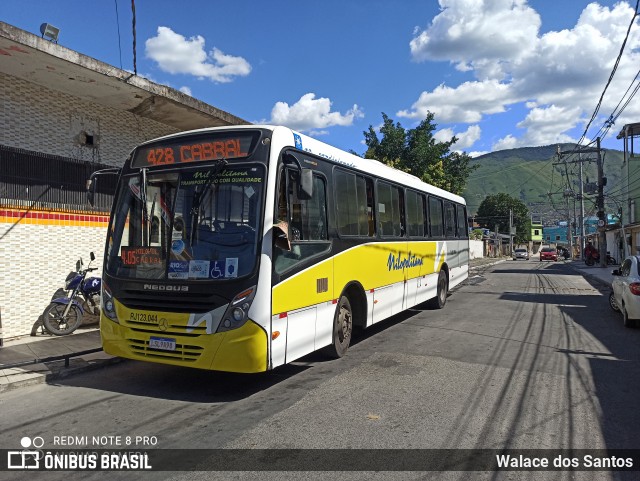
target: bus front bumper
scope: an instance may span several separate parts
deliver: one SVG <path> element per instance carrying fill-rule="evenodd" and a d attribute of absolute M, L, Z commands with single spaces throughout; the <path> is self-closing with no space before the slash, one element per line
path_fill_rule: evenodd
<path fill-rule="evenodd" d="M 102 315 L 100 326 L 103 349 L 108 354 L 124 358 L 203 369 L 241 373 L 254 373 L 266 371 L 268 367 L 267 358 L 267 333 L 250 319 L 240 328 L 220 333 L 189 336 L 159 331 L 155 332 L 135 330 L 114 322 Z"/>

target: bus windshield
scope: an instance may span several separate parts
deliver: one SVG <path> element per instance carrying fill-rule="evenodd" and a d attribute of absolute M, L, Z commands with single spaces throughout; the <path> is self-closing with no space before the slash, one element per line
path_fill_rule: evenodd
<path fill-rule="evenodd" d="M 145 169 L 121 180 L 109 233 L 106 269 L 112 276 L 140 279 L 195 281 L 225 280 L 250 275 L 256 266 L 260 214 L 262 210 L 264 167 L 253 164 L 249 166 L 226 166 L 222 172 L 219 165 L 205 165 L 192 169 L 177 171 L 156 171 Z"/>

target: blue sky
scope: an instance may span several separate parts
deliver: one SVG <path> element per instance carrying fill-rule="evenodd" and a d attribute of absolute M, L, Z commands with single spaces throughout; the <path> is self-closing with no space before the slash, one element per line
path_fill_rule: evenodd
<path fill-rule="evenodd" d="M 447 141 L 455 134 L 460 140 L 453 148 L 476 154 L 513 147 L 543 145 L 579 140 L 609 77 L 634 12 L 635 2 L 563 0 L 377 0 L 269 1 L 233 0 L 202 1 L 136 0 L 137 74 L 181 90 L 205 102 L 251 122 L 267 122 L 288 125 L 341 148 L 364 152 L 363 130 L 381 125 L 381 111 L 408 128 L 416 126 L 429 111 L 434 112 L 438 139 Z M 2 0 L 0 20 L 39 35 L 39 25 L 45 21 L 60 28 L 59 44 L 133 72 L 131 0 L 64 0 L 57 2 L 34 0 Z M 617 72 L 586 140 L 593 138 L 620 101 L 638 71 L 640 51 L 640 28 L 636 20 Z M 640 121 L 640 102 L 634 97 L 609 131 L 604 146 L 622 149 L 615 137 L 624 123 Z"/>

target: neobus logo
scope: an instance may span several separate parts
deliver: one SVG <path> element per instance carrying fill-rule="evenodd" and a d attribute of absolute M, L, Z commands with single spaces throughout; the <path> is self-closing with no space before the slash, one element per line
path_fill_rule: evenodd
<path fill-rule="evenodd" d="M 184 292 L 189 291 L 189 286 L 185 285 L 178 285 L 176 286 L 170 285 L 145 284 L 144 283 L 143 290 L 161 291 Z"/>

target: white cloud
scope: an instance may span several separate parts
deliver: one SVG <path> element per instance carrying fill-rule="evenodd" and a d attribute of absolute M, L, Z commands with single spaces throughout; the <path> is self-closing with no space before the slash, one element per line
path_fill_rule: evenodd
<path fill-rule="evenodd" d="M 190 88 L 187 86 L 183 86 L 179 88 L 179 91 L 187 95 L 192 96 L 192 92 Z"/>
<path fill-rule="evenodd" d="M 308 135 L 312 137 L 317 137 L 329 135 L 329 131 L 323 130 L 311 130 L 306 132 L 307 134 Z"/>
<path fill-rule="evenodd" d="M 509 134 L 501 139 L 492 146 L 492 151 L 506 150 L 516 148 L 520 146 L 518 140 L 513 135 Z"/>
<path fill-rule="evenodd" d="M 430 25 L 410 42 L 411 54 L 415 61 L 434 60 L 443 60 L 457 63 L 460 70 L 464 71 L 472 69 L 485 73 L 480 76 L 494 78 L 502 72 L 502 64 L 519 58 L 527 52 L 536 39 L 541 22 L 539 15 L 523 0 L 440 0 L 441 13 L 434 18 Z"/>
<path fill-rule="evenodd" d="M 472 152 L 467 152 L 467 153 L 470 157 L 475 158 L 486 154 L 490 152 L 488 151 L 470 151 Z"/>
<path fill-rule="evenodd" d="M 300 98 L 297 102 L 291 105 L 285 102 L 277 102 L 274 106 L 271 113 L 271 118 L 268 123 L 287 126 L 293 129 L 303 131 L 308 131 L 314 129 L 322 129 L 333 126 L 347 126 L 352 125 L 354 120 L 363 117 L 363 113 L 359 107 L 355 105 L 344 114 L 331 111 L 332 101 L 327 98 L 315 98 L 315 93 L 307 93 Z"/>
<path fill-rule="evenodd" d="M 581 110 L 578 106 L 572 109 L 552 105 L 546 108 L 533 108 L 528 114 L 525 119 L 517 124 L 517 127 L 525 129 L 525 133 L 522 137 L 517 138 L 510 134 L 497 142 L 492 146 L 493 150 L 501 150 L 519 147 L 535 145 L 548 145 L 558 143 L 564 143 L 575 142 L 578 140 L 564 133 L 573 128 L 581 121 L 580 115 Z"/>
<path fill-rule="evenodd" d="M 495 80 L 490 80 L 482 82 L 466 82 L 455 88 L 442 85 L 438 86 L 431 92 L 422 92 L 419 98 L 412 106 L 412 110 L 404 110 L 397 112 L 397 116 L 415 119 L 422 119 L 426 117 L 428 112 L 434 113 L 437 121 L 446 123 L 453 122 L 475 123 L 480 121 L 483 114 L 491 114 L 505 112 L 507 104 L 518 101 L 518 98 L 514 98 L 508 85 Z"/>
<path fill-rule="evenodd" d="M 453 146 L 458 150 L 462 150 L 472 146 L 481 136 L 481 128 L 477 125 L 471 125 L 466 131 L 462 132 L 454 133 L 453 129 L 449 128 L 442 129 L 436 132 L 434 135 L 435 140 L 442 142 L 448 142 L 455 136 L 458 140 Z"/>
<path fill-rule="evenodd" d="M 611 72 L 634 11 L 628 2 L 620 2 L 611 7 L 603 7 L 594 2 L 585 7 L 573 28 L 540 34 L 540 15 L 523 0 L 440 0 L 441 11 L 424 30 L 417 32 L 410 44 L 411 53 L 415 61 L 436 60 L 453 62 L 458 70 L 472 74 L 477 79 L 454 86 L 441 85 L 430 91 L 424 91 L 409 109 L 398 111 L 398 116 L 416 119 L 425 118 L 427 111 L 433 112 L 438 123 L 478 123 L 491 114 L 499 120 L 499 115 L 517 105 L 527 110 L 525 117 L 517 126 L 524 130 L 522 136 L 512 132 L 494 144 L 495 149 L 569 140 L 568 130 L 583 128 L 592 112 Z M 640 63 L 640 30 L 637 24 L 632 30 L 620 65 L 601 107 L 601 115 L 608 116 L 614 109 L 634 77 Z M 640 117 L 640 102 L 632 102 L 617 123 Z"/>
<path fill-rule="evenodd" d="M 208 54 L 205 50 L 205 39 L 199 35 L 188 39 L 166 27 L 160 26 L 157 30 L 157 36 L 148 39 L 145 44 L 147 57 L 155 61 L 161 70 L 173 74 L 187 74 L 221 83 L 231 82 L 235 77 L 248 75 L 251 71 L 251 66 L 244 58 L 225 54 L 215 46 Z"/>

